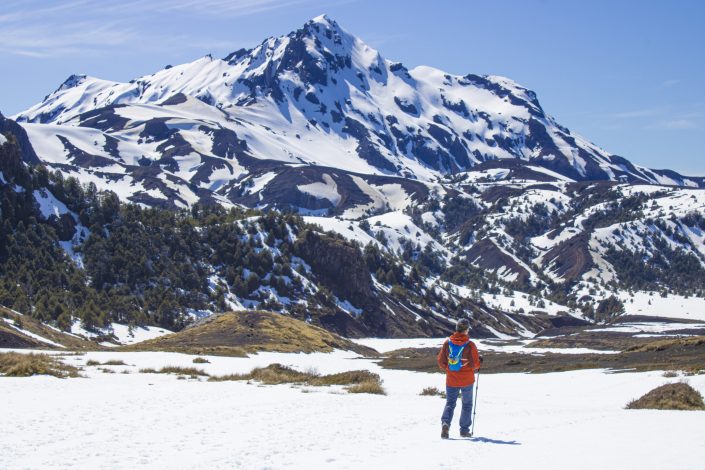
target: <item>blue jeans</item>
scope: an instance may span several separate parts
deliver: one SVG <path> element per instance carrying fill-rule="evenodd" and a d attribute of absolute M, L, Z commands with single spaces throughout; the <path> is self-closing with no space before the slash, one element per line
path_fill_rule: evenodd
<path fill-rule="evenodd" d="M 461 393 L 461 400 L 462 406 L 460 418 L 460 432 L 468 432 L 472 423 L 473 389 L 474 385 L 470 385 L 465 387 L 454 387 L 446 386 L 446 403 L 441 420 L 443 424 L 450 426 L 453 416 L 456 403 L 459 393 Z"/>

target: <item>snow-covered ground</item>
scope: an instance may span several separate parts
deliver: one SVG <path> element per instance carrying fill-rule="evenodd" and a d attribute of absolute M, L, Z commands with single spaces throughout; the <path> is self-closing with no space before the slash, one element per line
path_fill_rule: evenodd
<path fill-rule="evenodd" d="M 634 322 L 632 323 L 620 324 L 613 326 L 586 331 L 614 332 L 633 333 L 647 333 L 645 334 L 668 333 L 669 331 L 690 329 L 693 330 L 701 330 L 705 334 L 705 323 L 671 323 L 649 322 Z"/>
<path fill-rule="evenodd" d="M 0 446 L 0 468 L 171 468 L 175 469 L 260 468 L 492 468 L 591 469 L 600 468 L 699 469 L 705 456 L 705 412 L 636 411 L 623 409 L 627 402 L 666 382 L 682 379 L 665 379 L 660 372 L 615 374 L 597 370 L 542 374 L 503 374 L 481 375 L 475 439 L 457 440 L 457 416 L 448 442 L 439 438 L 443 400 L 418 394 L 426 386 L 443 387 L 443 375 L 380 369 L 374 361 L 340 351 L 328 354 L 288 354 L 264 353 L 248 358 L 207 357 L 211 363 L 194 365 L 213 375 L 246 371 L 253 367 L 278 362 L 304 370 L 314 368 L 322 373 L 367 368 L 382 375 L 388 396 L 348 394 L 337 387 L 260 386 L 254 383 L 179 380 L 173 375 L 138 374 L 139 368 L 169 365 L 193 366 L 193 356 L 170 353 L 97 352 L 65 357 L 67 362 L 83 366 L 89 360 L 123 360 L 129 366 L 106 366 L 119 373 L 105 374 L 96 367 L 86 367 L 87 378 L 62 380 L 49 377 L 0 378 L 3 394 L 2 423 L 4 431 Z M 701 392 L 705 392 L 705 375 L 686 379 Z M 394 349 L 399 345 L 385 346 L 378 341 L 379 349 Z"/>
<path fill-rule="evenodd" d="M 609 351 L 584 348 L 527 348 L 526 346 L 536 340 L 532 339 L 513 339 L 509 341 L 492 339 L 472 339 L 480 351 L 488 351 L 508 353 L 537 354 L 553 353 L 556 354 L 608 354 L 615 353 L 618 351 Z M 440 348 L 447 338 L 423 338 L 401 339 L 366 338 L 352 340 L 359 344 L 370 347 L 381 353 L 385 353 L 399 349 L 408 348 Z"/>
<path fill-rule="evenodd" d="M 669 318 L 698 320 L 705 321 L 705 299 L 697 296 L 686 297 L 671 294 L 666 297 L 662 297 L 657 293 L 639 291 L 632 294 L 625 292 L 620 293 L 619 298 L 623 301 L 625 309 L 625 313 L 631 315 L 637 315 L 656 316 Z"/>
<path fill-rule="evenodd" d="M 109 327 L 102 329 L 97 333 L 93 331 L 86 330 L 81 324 L 81 320 L 75 319 L 71 326 L 71 333 L 75 335 L 79 335 L 90 339 L 99 336 L 112 334 L 116 339 L 119 344 L 133 344 L 162 336 L 173 332 L 163 328 L 152 326 L 137 326 L 131 327 L 127 325 L 115 323 L 111 323 Z M 110 347 L 117 345 L 105 341 L 102 345 Z"/>

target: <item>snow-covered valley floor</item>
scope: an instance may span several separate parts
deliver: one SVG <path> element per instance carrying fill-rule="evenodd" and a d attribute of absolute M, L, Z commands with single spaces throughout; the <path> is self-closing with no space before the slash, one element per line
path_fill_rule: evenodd
<path fill-rule="evenodd" d="M 705 412 L 624 410 L 625 404 L 659 385 L 684 378 L 664 378 L 661 372 L 637 373 L 611 373 L 595 370 L 542 374 L 482 374 L 474 440 L 458 439 L 457 412 L 448 442 L 439 438 L 443 399 L 418 395 L 425 386 L 444 387 L 443 375 L 381 369 L 375 362 L 340 350 L 330 354 L 288 354 L 264 353 L 248 358 L 207 357 L 209 364 L 192 364 L 194 356 L 155 352 L 97 352 L 65 357 L 65 362 L 83 367 L 86 378 L 61 379 L 45 376 L 25 378 L 0 378 L 1 410 L 0 469 L 102 468 L 245 469 L 284 468 L 400 468 L 423 469 L 448 468 L 498 469 L 528 468 L 553 469 L 696 469 L 705 461 Z M 388 396 L 349 394 L 339 387 L 262 386 L 255 383 L 182 380 L 173 375 L 138 373 L 139 369 L 172 365 L 201 368 L 211 376 L 246 371 L 275 362 L 325 373 L 366 368 L 382 375 Z M 123 360 L 128 366 L 86 366 L 87 361 Z M 697 390 L 705 394 L 705 375 L 685 379 Z M 99 371 L 100 367 L 116 370 L 113 375 Z"/>

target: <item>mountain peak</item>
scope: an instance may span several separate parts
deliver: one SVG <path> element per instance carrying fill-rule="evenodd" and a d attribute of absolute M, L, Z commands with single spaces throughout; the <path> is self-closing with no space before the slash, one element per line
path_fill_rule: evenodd
<path fill-rule="evenodd" d="M 330 31 L 336 33 L 341 33 L 345 32 L 337 22 L 326 14 L 322 14 L 312 19 L 305 23 L 304 29 L 307 29 L 311 27 L 315 28 L 316 32 L 321 33 L 328 35 L 325 31 Z"/>
<path fill-rule="evenodd" d="M 331 27 L 338 26 L 336 21 L 331 18 L 326 14 L 325 13 L 320 15 L 309 20 L 309 23 L 313 23 L 325 25 L 329 27 Z"/>
<path fill-rule="evenodd" d="M 83 74 L 72 74 L 64 81 L 56 91 L 67 90 L 65 89 L 73 88 L 77 86 L 87 79 L 87 75 Z"/>

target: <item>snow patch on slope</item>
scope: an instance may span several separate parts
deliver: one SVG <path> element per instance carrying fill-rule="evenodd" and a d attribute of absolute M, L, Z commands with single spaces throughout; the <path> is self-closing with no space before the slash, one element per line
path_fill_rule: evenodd
<path fill-rule="evenodd" d="M 331 176 L 327 174 L 322 175 L 323 182 L 318 182 L 305 185 L 296 186 L 300 191 L 320 199 L 328 199 L 335 207 L 339 204 L 341 197 L 337 189 L 337 185 Z"/>

